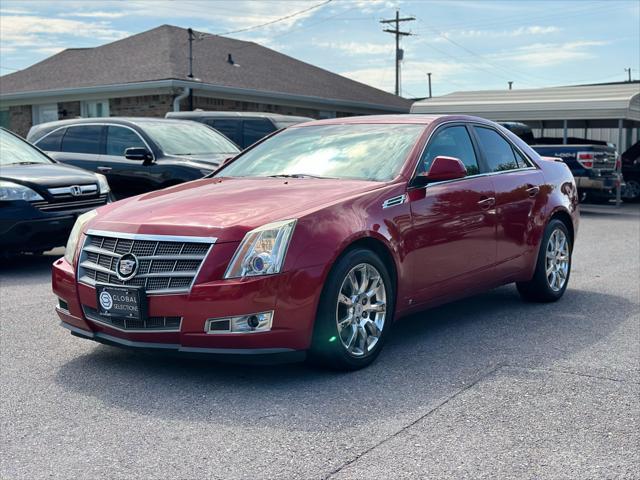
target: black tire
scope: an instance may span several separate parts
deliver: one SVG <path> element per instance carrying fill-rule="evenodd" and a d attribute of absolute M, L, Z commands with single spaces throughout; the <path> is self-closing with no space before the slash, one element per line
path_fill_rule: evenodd
<path fill-rule="evenodd" d="M 389 272 L 383 261 L 373 251 L 362 248 L 356 248 L 345 253 L 335 264 L 329 274 L 322 293 L 315 323 L 311 349 L 309 353 L 309 360 L 314 364 L 339 370 L 356 370 L 367 366 L 375 360 L 381 351 L 392 322 L 395 308 L 395 293 Z M 348 351 L 341 338 L 337 322 L 338 308 L 338 296 L 349 272 L 363 263 L 374 267 L 377 271 L 385 289 L 386 307 L 383 326 L 375 344 L 371 350 L 358 356 Z"/>
<path fill-rule="evenodd" d="M 623 195 L 623 200 L 628 203 L 636 203 L 640 201 L 640 180 L 636 179 L 630 179 L 626 181 L 626 187 L 624 193 L 627 195 Z"/>
<path fill-rule="evenodd" d="M 537 302 L 553 302 L 559 300 L 563 295 L 568 285 L 571 271 L 573 246 L 571 237 L 565 223 L 557 219 L 552 219 L 546 226 L 543 238 L 540 245 L 534 276 L 530 281 L 516 283 L 517 288 L 522 298 L 528 301 Z M 550 239 L 556 230 L 561 231 L 566 240 L 568 248 L 568 268 L 563 285 L 559 288 L 552 288 L 547 275 L 547 249 Z"/>

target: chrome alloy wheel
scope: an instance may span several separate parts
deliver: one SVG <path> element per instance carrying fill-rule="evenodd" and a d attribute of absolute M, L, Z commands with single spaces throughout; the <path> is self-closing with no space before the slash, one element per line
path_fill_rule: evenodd
<path fill-rule="evenodd" d="M 355 357 L 361 357 L 365 356 L 374 349 L 380 338 L 386 317 L 386 289 L 382 278 L 378 270 L 369 263 L 361 263 L 352 268 L 343 280 L 338 296 L 336 311 L 337 328 L 340 340 L 349 354 Z"/>
<path fill-rule="evenodd" d="M 568 240 L 564 232 L 559 229 L 555 229 L 549 238 L 546 250 L 546 275 L 548 284 L 551 289 L 556 292 L 560 291 L 566 283 L 569 272 L 569 267 L 570 257 Z"/>

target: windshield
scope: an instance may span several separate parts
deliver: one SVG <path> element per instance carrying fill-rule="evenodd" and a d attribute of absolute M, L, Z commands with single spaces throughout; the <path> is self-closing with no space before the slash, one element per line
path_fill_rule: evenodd
<path fill-rule="evenodd" d="M 397 176 L 405 160 L 424 128 L 424 125 L 398 124 L 345 124 L 341 125 L 322 125 L 290 128 L 272 137 L 243 154 L 216 175 L 236 177 L 253 176 L 311 176 L 380 181 L 388 181 Z"/>
<path fill-rule="evenodd" d="M 48 164 L 53 163 L 47 157 L 29 144 L 10 133 L 4 130 L 0 130 L 0 166 L 5 166 L 19 164 Z"/>
<path fill-rule="evenodd" d="M 237 147 L 223 136 L 207 126 L 198 123 L 182 122 L 150 122 L 136 121 L 158 145 L 163 152 L 168 155 L 195 155 L 218 154 L 235 154 L 239 152 Z"/>

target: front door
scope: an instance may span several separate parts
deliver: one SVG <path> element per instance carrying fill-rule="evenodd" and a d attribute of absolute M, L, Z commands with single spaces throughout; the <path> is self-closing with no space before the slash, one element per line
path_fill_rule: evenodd
<path fill-rule="evenodd" d="M 480 174 L 479 162 L 467 128 L 463 125 L 444 126 L 434 134 L 421 158 L 417 173 L 427 172 L 434 158 L 441 155 L 459 158 L 466 165 L 468 177 L 448 182 L 436 182 L 425 187 L 409 190 L 409 197 L 412 219 L 411 231 L 406 239 L 410 258 L 407 259 L 413 267 L 414 301 L 419 303 L 454 294 L 450 288 L 475 288 L 490 283 L 496 256 L 495 194 L 491 178 Z"/>

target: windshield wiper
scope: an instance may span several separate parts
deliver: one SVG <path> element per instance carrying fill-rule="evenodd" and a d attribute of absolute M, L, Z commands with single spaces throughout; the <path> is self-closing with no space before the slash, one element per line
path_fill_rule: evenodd
<path fill-rule="evenodd" d="M 295 174 L 282 174 L 270 175 L 267 177 L 276 178 L 307 178 L 328 179 L 335 179 L 338 177 L 331 177 L 314 175 L 310 174 L 301 173 L 297 173 Z"/>

